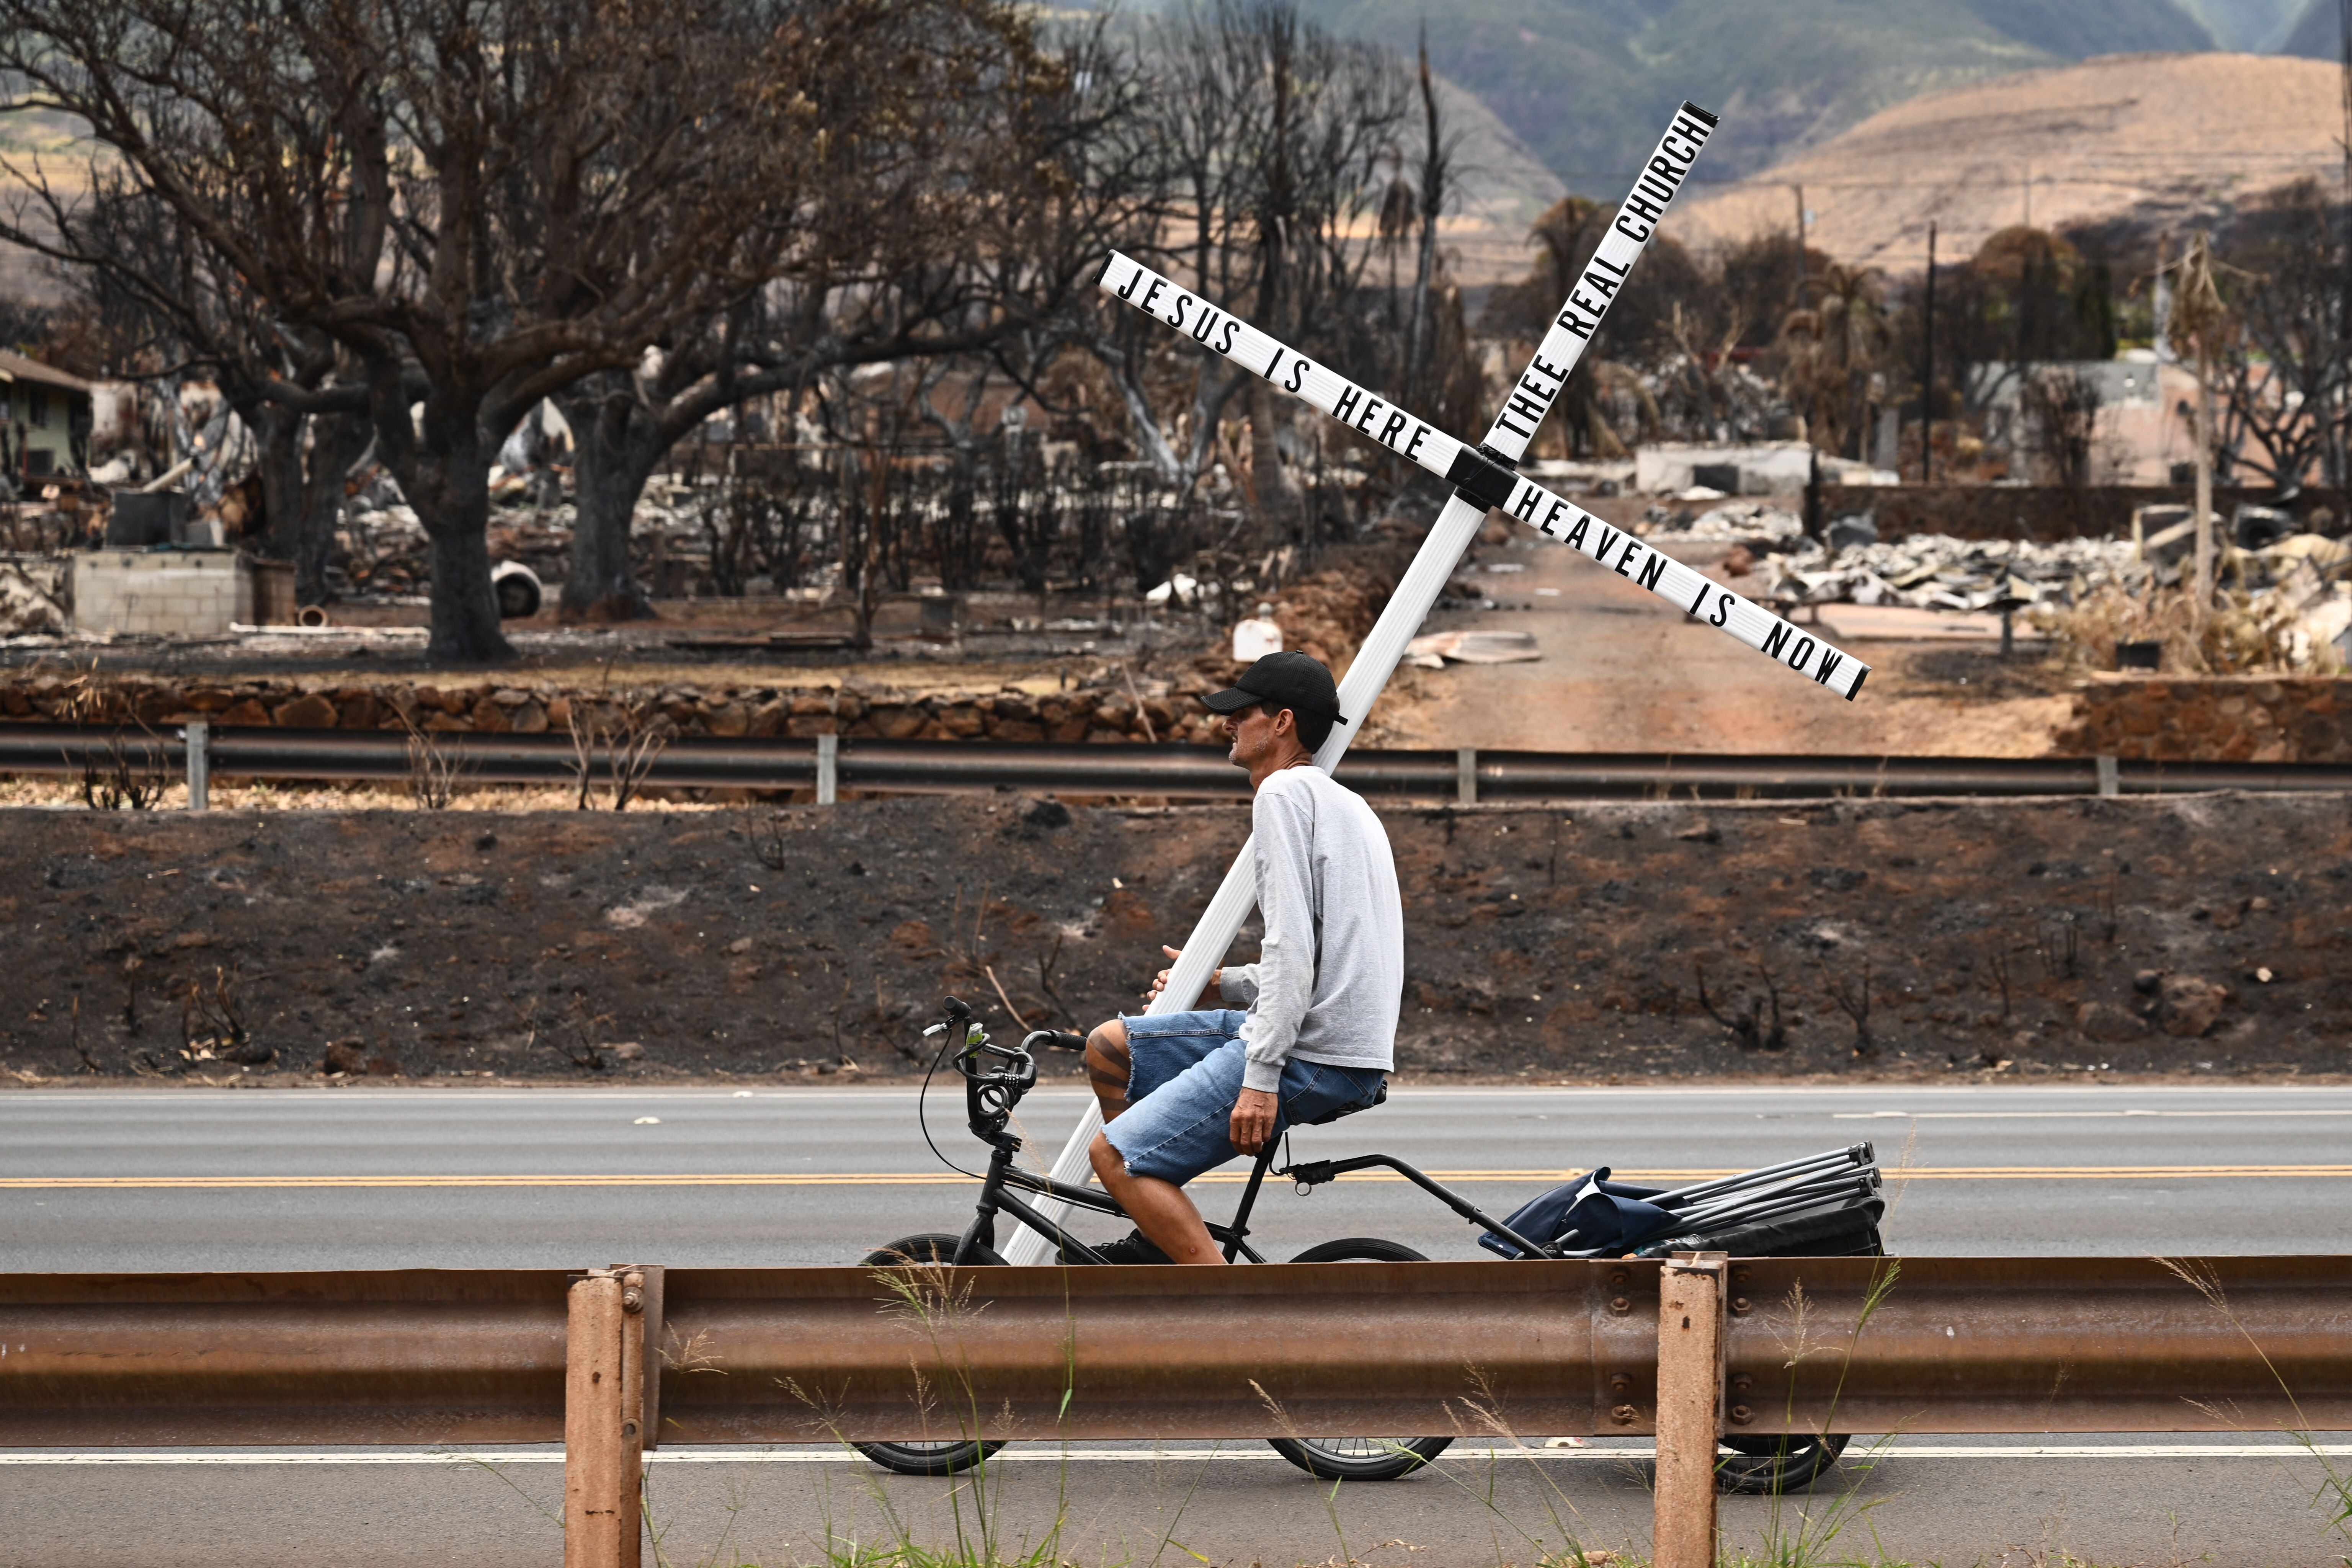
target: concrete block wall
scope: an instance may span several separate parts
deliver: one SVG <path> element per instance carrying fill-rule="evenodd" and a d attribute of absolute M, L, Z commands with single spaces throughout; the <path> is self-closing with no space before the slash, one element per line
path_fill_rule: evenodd
<path fill-rule="evenodd" d="M 130 551 L 100 549 L 77 555 L 73 564 L 74 624 L 79 630 L 190 636 L 227 635 L 233 623 L 253 623 L 254 590 L 251 574 L 236 552 L 229 550 Z"/>

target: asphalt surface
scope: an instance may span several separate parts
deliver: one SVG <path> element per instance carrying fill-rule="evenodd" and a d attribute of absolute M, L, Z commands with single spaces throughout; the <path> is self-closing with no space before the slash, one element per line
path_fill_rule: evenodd
<path fill-rule="evenodd" d="M 684 1266 L 840 1263 L 899 1235 L 961 1226 L 971 1191 L 925 1148 L 907 1090 L 614 1089 L 586 1090 L 40 1091 L 0 1096 L 0 1267 L 24 1271 L 524 1266 L 572 1268 L 625 1258 Z M 1590 1164 L 1657 1174 L 1745 1168 L 1870 1138 L 1895 1182 L 1888 1243 L 1906 1254 L 2338 1252 L 2352 1200 L 2352 1089 L 1892 1087 L 1842 1089 L 1403 1089 L 1381 1110 L 1297 1137 L 1298 1158 L 1385 1151 L 1433 1172 L 1499 1213 Z M 653 1513 L 671 1563 L 823 1562 L 826 1536 L 942 1544 L 985 1523 L 1016 1553 L 1065 1521 L 1056 1551 L 1086 1563 L 1531 1564 L 1571 1535 L 1587 1545 L 1644 1551 L 1649 1505 L 1638 1442 L 1489 1457 L 1458 1447 L 1441 1472 L 1386 1486 L 1318 1489 L 1261 1446 L 1158 1452 L 1121 1444 L 1010 1450 L 982 1490 L 880 1476 L 855 1458 L 806 1450 L 665 1451 L 652 1469 Z M 2352 1448 L 2315 1459 L 2272 1433 L 2180 1437 L 1900 1438 L 1866 1456 L 1864 1438 L 1809 1505 L 1727 1500 L 1727 1543 L 1757 1552 L 1800 1531 L 1839 1530 L 1826 1558 L 2045 1564 L 2057 1562 L 2339 1564 L 2352 1545 L 2310 1501 L 2326 1469 L 2352 1477 Z M 481 1461 L 419 1452 L 0 1454 L 0 1564 L 558 1563 L 561 1465 L 548 1450 L 508 1449 Z M 1342 1236 L 1381 1235 L 1441 1258 L 1477 1257 L 1471 1229 L 1402 1183 L 1351 1177 L 1305 1198 L 1270 1190 L 1254 1225 L 1269 1257 Z M 1075 1092 L 1045 1090 L 1024 1106 L 1021 1121 L 1046 1160 L 1079 1110 Z M 943 1152 L 976 1166 L 957 1096 L 933 1096 L 931 1129 Z M 1239 1194 L 1230 1181 L 1202 1189 L 1213 1215 Z"/>

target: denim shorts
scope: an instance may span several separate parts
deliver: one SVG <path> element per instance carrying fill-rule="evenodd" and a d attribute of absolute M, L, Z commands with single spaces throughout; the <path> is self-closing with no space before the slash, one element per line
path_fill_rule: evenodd
<path fill-rule="evenodd" d="M 1105 1136 L 1120 1153 L 1129 1173 L 1181 1184 L 1241 1155 L 1229 1140 L 1231 1116 L 1243 1087 L 1245 1060 L 1241 1031 L 1248 1014 L 1242 1011 L 1213 1009 L 1186 1013 L 1123 1017 L 1131 1059 L 1128 1110 L 1105 1127 Z M 1372 1103 L 1387 1075 L 1381 1070 L 1292 1060 L 1284 1065 L 1274 1137 L 1296 1123 L 1308 1123 L 1344 1109 L 1360 1109 Z"/>

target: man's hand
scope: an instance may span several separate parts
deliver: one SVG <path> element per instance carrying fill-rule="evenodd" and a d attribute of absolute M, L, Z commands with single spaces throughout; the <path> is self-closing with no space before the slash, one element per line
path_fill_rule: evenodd
<path fill-rule="evenodd" d="M 1147 1002 L 1157 999 L 1168 984 L 1171 970 L 1163 969 L 1158 973 L 1150 989 L 1144 995 Z M 1221 983 L 1222 968 L 1213 973 L 1203 989 L 1203 995 L 1219 988 Z M 1181 951 L 1163 945 L 1163 952 L 1172 961 L 1181 958 Z"/>
<path fill-rule="evenodd" d="M 1278 1108 L 1277 1096 L 1273 1093 L 1244 1089 L 1240 1093 L 1231 1117 L 1229 1138 L 1234 1147 L 1243 1154 L 1256 1154 L 1272 1137 Z"/>

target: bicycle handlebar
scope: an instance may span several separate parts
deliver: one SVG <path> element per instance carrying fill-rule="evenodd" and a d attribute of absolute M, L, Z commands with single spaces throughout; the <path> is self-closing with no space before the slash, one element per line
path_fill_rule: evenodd
<path fill-rule="evenodd" d="M 968 1122 L 974 1135 L 990 1143 L 1002 1145 L 1013 1110 L 1037 1079 L 1036 1062 L 1025 1044 L 1011 1047 L 996 1045 L 974 1020 L 970 1006 L 951 995 L 942 1003 L 943 1023 L 925 1032 L 950 1031 L 950 1039 L 942 1046 L 942 1057 L 952 1051 L 953 1068 L 965 1079 Z"/>

